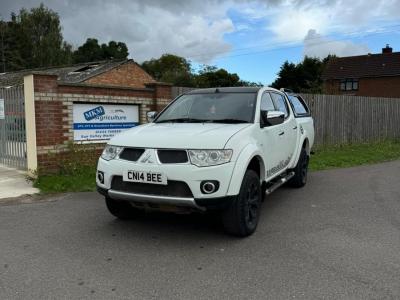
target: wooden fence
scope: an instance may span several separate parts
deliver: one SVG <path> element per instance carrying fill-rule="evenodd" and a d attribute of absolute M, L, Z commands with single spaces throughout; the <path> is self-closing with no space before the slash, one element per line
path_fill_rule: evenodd
<path fill-rule="evenodd" d="M 355 143 L 375 141 L 389 139 L 400 138 L 400 99 L 394 98 L 385 98 L 354 96 L 340 95 L 320 95 L 304 94 L 303 97 L 307 102 L 310 108 L 315 124 L 315 143 L 321 145 Z"/>
<path fill-rule="evenodd" d="M 315 124 L 315 144 L 322 145 L 356 143 L 376 141 L 387 139 L 400 139 L 400 98 L 388 98 L 370 97 L 343 95 L 301 94 L 309 105 Z M 172 87 L 173 98 L 183 93 L 192 89 L 185 87 Z"/>

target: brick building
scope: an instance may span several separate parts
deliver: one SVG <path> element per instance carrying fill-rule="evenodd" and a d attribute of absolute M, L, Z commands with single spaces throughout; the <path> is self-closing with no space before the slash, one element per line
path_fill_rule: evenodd
<path fill-rule="evenodd" d="M 348 57 L 335 58 L 329 61 L 322 75 L 323 83 L 323 92 L 326 94 L 340 94 L 361 96 L 382 97 L 391 97 L 400 98 L 400 52 L 393 52 L 391 47 L 388 45 L 382 49 L 382 53 Z"/>
<path fill-rule="evenodd" d="M 24 123 L 26 134 L 26 157 L 28 170 L 55 171 L 59 168 L 58 162 L 60 158 L 65 157 L 70 143 L 83 144 L 74 137 L 75 126 L 74 115 L 74 108 L 83 105 L 119 107 L 135 107 L 135 118 L 138 123 L 146 123 L 146 112 L 153 110 L 161 111 L 171 100 L 171 85 L 157 82 L 139 66 L 131 60 L 123 60 L 121 61 L 107 61 L 83 64 L 58 68 L 54 68 L 30 70 L 0 74 L 0 88 L 19 89 L 23 90 L 24 112 Z M 105 140 L 96 141 L 90 140 L 82 142 L 98 142 L 98 149 L 102 149 Z"/>

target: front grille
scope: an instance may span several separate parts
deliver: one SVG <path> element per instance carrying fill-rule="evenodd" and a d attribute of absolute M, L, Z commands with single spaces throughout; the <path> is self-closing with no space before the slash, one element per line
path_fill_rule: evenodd
<path fill-rule="evenodd" d="M 122 152 L 120 153 L 119 158 L 122 159 L 130 161 L 137 161 L 144 152 L 145 151 L 144 149 L 136 148 L 124 148 Z"/>
<path fill-rule="evenodd" d="M 158 157 L 161 163 L 169 164 L 174 163 L 184 163 L 188 162 L 188 158 L 187 153 L 185 150 L 157 150 Z"/>
<path fill-rule="evenodd" d="M 185 197 L 192 198 L 193 195 L 189 187 L 185 182 L 168 180 L 166 185 L 162 185 L 145 183 L 127 182 L 123 181 L 122 176 L 114 176 L 111 185 L 111 189 L 124 192 L 150 195 L 165 196 Z"/>

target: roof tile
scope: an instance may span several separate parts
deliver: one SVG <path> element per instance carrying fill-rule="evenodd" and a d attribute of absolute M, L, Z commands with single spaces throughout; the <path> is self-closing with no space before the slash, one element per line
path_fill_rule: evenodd
<path fill-rule="evenodd" d="M 393 53 L 371 54 L 358 56 L 334 58 L 329 61 L 323 73 L 322 77 L 324 80 L 331 79 L 361 78 L 368 77 L 400 76 L 400 52 L 395 52 Z"/>
<path fill-rule="evenodd" d="M 66 83 L 80 83 L 94 76 L 101 74 L 129 61 L 125 59 L 123 60 L 112 60 L 93 62 L 79 64 L 75 65 L 59 67 L 44 68 L 40 68 L 18 71 L 14 72 L 0 73 L 0 87 L 12 86 L 15 85 L 22 84 L 24 76 L 34 73 L 36 74 L 57 75 L 59 81 Z"/>

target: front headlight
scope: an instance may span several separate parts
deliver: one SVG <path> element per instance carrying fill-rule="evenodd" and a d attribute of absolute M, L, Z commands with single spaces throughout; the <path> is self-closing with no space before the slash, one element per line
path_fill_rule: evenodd
<path fill-rule="evenodd" d="M 113 159 L 117 157 L 122 150 L 124 148 L 122 147 L 110 145 L 107 145 L 103 151 L 101 157 L 102 158 L 108 161 Z"/>
<path fill-rule="evenodd" d="M 228 150 L 188 150 L 189 157 L 192 164 L 201 167 L 207 166 L 211 166 L 223 164 L 229 162 L 232 156 L 233 151 L 230 149 L 226 149 Z"/>

